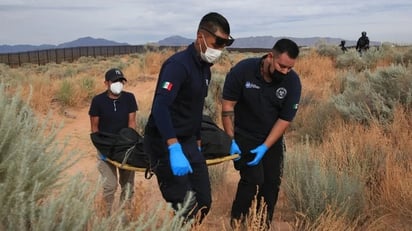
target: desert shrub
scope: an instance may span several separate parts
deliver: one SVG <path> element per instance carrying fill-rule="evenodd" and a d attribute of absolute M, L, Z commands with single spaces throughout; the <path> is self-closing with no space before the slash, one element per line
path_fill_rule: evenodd
<path fill-rule="evenodd" d="M 81 82 L 80 89 L 84 92 L 86 96 L 88 101 L 96 94 L 95 89 L 96 86 L 95 79 L 90 77 L 86 77 L 81 80 Z"/>
<path fill-rule="evenodd" d="M 343 69 L 347 69 L 356 71 L 360 71 L 365 69 L 366 67 L 366 61 L 360 57 L 358 52 L 354 49 L 353 49 L 348 50 L 348 51 L 337 56 L 336 61 L 336 68 Z"/>
<path fill-rule="evenodd" d="M 298 136 L 297 138 L 303 137 L 307 136 L 313 142 L 322 142 L 324 136 L 329 123 L 330 125 L 337 117 L 337 111 L 332 103 L 323 101 L 319 101 L 313 98 L 309 92 L 302 97 L 299 107 L 299 110 L 293 122 L 288 130 L 292 134 L 290 135 Z"/>
<path fill-rule="evenodd" d="M 143 136 L 144 134 L 144 130 L 146 125 L 149 118 L 149 117 L 148 113 L 144 114 L 139 111 L 137 113 L 136 120 L 136 124 L 137 126 L 136 131 Z"/>
<path fill-rule="evenodd" d="M 393 111 L 394 107 L 398 102 L 408 108 L 410 108 L 412 100 L 412 76 L 409 70 L 402 66 L 392 66 L 390 67 L 378 69 L 375 73 L 365 72 L 363 76 L 357 76 L 350 73 L 344 78 L 345 84 L 344 89 L 342 93 L 332 97 L 332 101 L 339 112 L 346 118 L 362 122 L 369 122 L 374 118 L 378 119 L 379 122 L 386 123 L 390 122 L 393 117 Z"/>
<path fill-rule="evenodd" d="M 105 62 L 105 64 L 101 70 L 103 70 L 103 75 L 105 72 L 105 71 L 111 68 L 117 68 L 121 70 L 125 70 L 129 65 L 127 61 L 126 59 L 126 61 L 122 59 L 118 56 L 115 56 L 108 58 L 107 62 Z"/>
<path fill-rule="evenodd" d="M 360 180 L 367 190 L 364 192 L 373 197 L 378 197 L 377 190 L 382 181 L 384 175 L 387 162 L 387 158 L 395 150 L 390 148 L 390 142 L 382 127 L 376 123 L 366 126 L 356 124 L 340 122 L 340 123 L 331 124 L 329 131 L 324 137 L 324 141 L 317 151 L 321 155 L 323 165 L 334 165 L 338 170 L 346 172 Z"/>
<path fill-rule="evenodd" d="M 361 55 L 355 49 L 351 49 L 346 52 L 341 54 L 337 56 L 336 61 L 336 68 L 343 69 L 347 69 L 359 72 L 370 69 L 374 69 L 378 66 L 379 62 L 385 61 L 385 63 L 393 63 L 394 55 L 393 50 L 386 46 L 382 47 L 372 47 Z"/>
<path fill-rule="evenodd" d="M 286 196 L 290 204 L 295 211 L 305 216 L 312 222 L 319 218 L 325 211 L 330 208 L 338 214 L 345 217 L 349 220 L 352 220 L 359 216 L 363 209 L 363 198 L 362 194 L 363 186 L 361 182 L 358 178 L 347 173 L 338 171 L 335 166 L 331 165 L 327 166 L 321 164 L 321 161 L 317 160 L 315 155 L 311 154 L 308 146 L 298 151 L 288 152 L 285 156 L 284 181 L 284 185 Z"/>
<path fill-rule="evenodd" d="M 37 217 L 39 210 L 37 208 L 45 197 L 51 194 L 53 189 L 58 185 L 59 175 L 72 164 L 74 159 L 62 158 L 62 148 L 53 142 L 57 131 L 56 127 L 50 127 L 45 120 L 43 123 L 37 122 L 33 112 L 28 106 L 21 101 L 19 95 L 15 95 L 11 100 L 4 91 L 2 83 L 0 86 L 0 135 L 1 139 L 0 146 L 0 200 L 1 226 L 8 230 L 28 230 L 31 224 Z"/>
<path fill-rule="evenodd" d="M 379 47 L 372 47 L 362 54 L 361 58 L 363 59 L 366 65 L 366 68 L 371 69 L 376 67 L 378 61 L 384 58 L 385 53 L 384 49 L 380 49 Z"/>
<path fill-rule="evenodd" d="M 82 63 L 90 65 L 91 64 L 98 64 L 97 60 L 95 60 L 97 59 L 91 56 L 81 56 L 83 57 L 79 57 L 76 61 L 78 63 Z"/>
<path fill-rule="evenodd" d="M 75 91 L 75 87 L 71 80 L 64 79 L 61 83 L 59 88 L 57 92 L 56 93 L 56 99 L 64 106 L 68 106 L 73 105 L 73 98 Z"/>
<path fill-rule="evenodd" d="M 175 216 L 156 216 L 156 214 L 174 214 L 171 206 L 164 204 L 159 204 L 155 210 L 145 211 L 138 217 L 129 217 L 126 223 L 127 211 L 124 204 L 110 216 L 106 217 L 99 215 L 100 211 L 95 209 L 96 196 L 101 187 L 101 181 L 92 187 L 80 174 L 69 177 L 65 174 L 66 170 L 75 163 L 82 154 L 75 150 L 69 153 L 64 153 L 65 145 L 55 141 L 56 135 L 59 130 L 56 126 L 49 124 L 47 119 L 40 123 L 28 105 L 21 100 L 18 94 L 10 97 L 5 93 L 3 84 L 0 84 L 0 190 L 0 230 L 72 230 L 76 231 L 91 230 L 190 230 L 192 223 L 183 221 L 181 214 L 187 207 L 193 196 L 189 195 L 179 211 L 176 211 Z"/>
<path fill-rule="evenodd" d="M 410 169 L 405 170 L 402 165 L 398 165 L 397 161 L 395 160 L 396 156 L 390 157 L 387 165 L 385 177 L 378 192 L 379 197 L 375 197 L 371 203 L 381 205 L 376 209 L 376 213 L 384 215 L 391 218 L 389 219 L 395 222 L 387 226 L 386 230 L 392 229 L 393 230 L 408 230 L 408 227 L 412 227 L 412 169 Z M 412 161 L 407 159 L 404 163 L 409 163 Z"/>
<path fill-rule="evenodd" d="M 225 75 L 221 74 L 213 73 L 212 76 L 208 91 L 208 94 L 205 100 L 204 110 L 203 113 L 210 116 L 212 120 L 219 124 L 220 119 L 221 105 L 221 101 L 223 86 L 225 78 Z"/>
<path fill-rule="evenodd" d="M 386 68 L 382 68 L 378 69 L 375 73 L 366 72 L 366 77 L 371 83 L 373 90 L 381 95 L 385 99 L 387 99 L 399 103 L 406 108 L 410 108 L 412 101 L 412 75 L 411 68 L 406 68 L 400 65 L 393 65 Z M 394 105 L 390 105 L 393 110 Z"/>
<path fill-rule="evenodd" d="M 335 45 L 331 45 L 324 42 L 319 42 L 321 43 L 316 44 L 316 49 L 319 55 L 326 56 L 331 58 L 334 59 L 340 54 L 342 53 L 341 49 L 337 46 Z"/>
<path fill-rule="evenodd" d="M 407 66 L 412 63 L 412 48 L 408 48 L 410 49 L 407 49 L 404 53 L 402 57 L 402 63 Z"/>
<path fill-rule="evenodd" d="M 77 73 L 78 75 L 78 71 L 71 65 L 69 66 L 65 69 L 63 73 L 63 77 L 72 77 L 76 75 Z"/>
<path fill-rule="evenodd" d="M 346 216 L 342 216 L 341 213 L 337 212 L 332 207 L 327 207 L 326 210 L 321 213 L 319 217 L 316 218 L 316 220 L 312 221 L 307 217 L 303 214 L 299 214 L 296 219 L 295 225 L 294 226 L 295 230 L 316 231 L 344 230 L 345 231 L 355 231 L 359 229 L 356 222 L 348 220 Z"/>

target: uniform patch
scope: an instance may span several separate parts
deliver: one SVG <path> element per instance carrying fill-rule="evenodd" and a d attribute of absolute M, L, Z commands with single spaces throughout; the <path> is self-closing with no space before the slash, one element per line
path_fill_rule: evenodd
<path fill-rule="evenodd" d="M 276 89 L 276 97 L 280 99 L 281 99 L 285 98 L 287 94 L 287 90 L 285 88 L 281 87 L 281 88 Z"/>
<path fill-rule="evenodd" d="M 245 83 L 245 88 L 249 89 L 252 88 L 256 89 L 260 89 L 260 86 L 257 85 L 248 81 Z"/>
<path fill-rule="evenodd" d="M 170 91 L 172 89 L 173 85 L 171 82 L 165 81 L 164 83 L 163 81 L 162 88 L 167 90 Z"/>

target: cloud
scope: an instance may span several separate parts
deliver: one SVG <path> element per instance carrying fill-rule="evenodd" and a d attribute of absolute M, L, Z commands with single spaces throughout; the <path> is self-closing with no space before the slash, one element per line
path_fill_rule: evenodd
<path fill-rule="evenodd" d="M 162 0 L 121 0 L 117 1 L 105 0 L 75 0 L 69 1 L 39 0 L 3 0 L 0 4 L 0 27 L 4 31 L 0 35 L 0 44 L 58 44 L 86 36 L 102 38 L 133 44 L 144 44 L 148 42 L 154 42 L 173 35 L 179 35 L 190 38 L 194 38 L 198 22 L 203 15 L 211 11 L 217 11 L 226 17 L 231 25 L 231 30 L 234 37 L 263 36 L 267 35 L 278 36 L 305 37 L 322 36 L 356 40 L 362 30 L 366 30 L 371 39 L 377 41 L 412 42 L 412 31 L 408 30 L 412 13 L 412 2 L 403 0 L 349 1 L 318 1 L 311 0 L 275 2 L 270 0 L 256 0 L 252 2 L 237 0 L 218 1 L 214 0 L 202 1 L 181 0 L 177 2 Z"/>

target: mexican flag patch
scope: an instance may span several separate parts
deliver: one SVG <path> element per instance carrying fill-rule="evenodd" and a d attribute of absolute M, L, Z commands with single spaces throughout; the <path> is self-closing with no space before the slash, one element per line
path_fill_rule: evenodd
<path fill-rule="evenodd" d="M 165 81 L 164 83 L 163 81 L 162 88 L 168 90 L 169 92 L 172 88 L 173 84 L 171 82 Z"/>
<path fill-rule="evenodd" d="M 294 104 L 293 107 L 293 109 L 297 110 L 299 105 L 298 104 Z"/>

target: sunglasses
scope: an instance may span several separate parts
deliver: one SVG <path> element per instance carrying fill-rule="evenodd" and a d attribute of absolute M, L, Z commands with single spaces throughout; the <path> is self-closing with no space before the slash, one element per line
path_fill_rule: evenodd
<path fill-rule="evenodd" d="M 200 29 L 202 29 L 206 31 L 210 34 L 214 36 L 215 38 L 215 44 L 218 46 L 229 46 L 233 44 L 231 43 L 233 43 L 235 39 L 233 39 L 229 34 L 229 39 L 225 39 L 218 36 L 212 32 L 208 29 L 204 27 L 200 27 Z"/>

